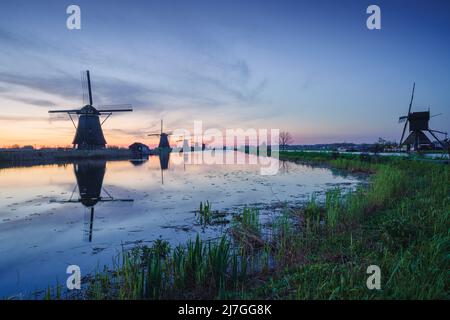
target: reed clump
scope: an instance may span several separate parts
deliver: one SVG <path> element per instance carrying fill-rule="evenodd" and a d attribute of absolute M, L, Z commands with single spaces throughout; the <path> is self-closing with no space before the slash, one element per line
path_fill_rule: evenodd
<path fill-rule="evenodd" d="M 205 201 L 207 202 L 200 202 L 199 210 L 196 213 L 196 218 L 198 223 L 203 226 L 211 225 L 226 224 L 230 221 L 226 219 L 227 214 L 224 212 L 220 212 L 217 210 L 212 210 L 212 206 L 209 201 Z"/>
<path fill-rule="evenodd" d="M 262 237 L 260 220 L 259 211 L 258 209 L 245 207 L 241 214 L 234 216 L 232 225 L 230 229 L 231 236 L 238 242 L 241 247 L 248 251 L 252 251 L 263 246 L 264 246 L 264 240 Z"/>

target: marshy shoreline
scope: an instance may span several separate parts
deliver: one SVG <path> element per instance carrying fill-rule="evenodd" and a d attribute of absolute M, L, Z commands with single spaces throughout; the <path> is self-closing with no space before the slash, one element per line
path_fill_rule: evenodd
<path fill-rule="evenodd" d="M 124 251 L 117 256 L 112 267 L 102 269 L 86 278 L 81 291 L 67 293 L 60 287 L 47 288 L 43 297 L 47 299 L 284 299 L 449 299 L 448 268 L 449 219 L 450 207 L 450 167 L 444 164 L 391 157 L 366 157 L 351 155 L 337 155 L 306 152 L 280 152 L 280 159 L 330 167 L 356 173 L 371 173 L 369 185 L 358 187 L 355 191 L 343 194 L 338 187 L 326 192 L 325 201 L 321 202 L 314 197 L 301 208 L 287 208 L 268 225 L 261 226 L 257 209 L 246 208 L 234 215 L 225 234 L 219 239 L 208 241 L 197 238 L 177 247 L 172 247 L 163 240 L 157 240 L 150 246 L 137 245 L 134 249 Z M 366 285 L 367 269 L 371 265 L 379 265 L 382 275 L 381 290 L 369 290 Z M 204 202 L 198 210 L 199 222 L 207 224 L 222 217 Z"/>

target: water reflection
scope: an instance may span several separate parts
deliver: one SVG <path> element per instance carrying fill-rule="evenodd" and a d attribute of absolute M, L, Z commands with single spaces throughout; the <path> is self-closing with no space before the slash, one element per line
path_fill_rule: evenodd
<path fill-rule="evenodd" d="M 270 222 L 286 202 L 292 205 L 302 204 L 310 198 L 311 194 L 335 187 L 352 188 L 361 182 L 352 173 L 346 177 L 327 168 L 310 167 L 294 163 L 284 163 L 278 175 L 266 176 L 260 174 L 260 166 L 251 164 L 255 156 L 229 151 L 216 150 L 212 156 L 207 153 L 178 153 L 164 154 L 137 161 L 86 161 L 65 165 L 51 165 L 22 168 L 10 168 L 0 171 L 0 258 L 0 297 L 47 287 L 57 279 L 63 284 L 67 278 L 66 269 L 69 264 L 78 264 L 85 274 L 92 272 L 99 266 L 111 263 L 111 258 L 124 247 L 142 243 L 146 244 L 160 238 L 168 241 L 174 246 L 194 238 L 198 234 L 203 238 L 213 238 L 223 234 L 222 226 L 203 227 L 197 223 L 195 214 L 200 202 L 210 201 L 214 209 L 233 215 L 246 205 L 260 208 L 262 223 Z M 235 162 L 231 165 L 224 163 L 228 156 Z"/>
<path fill-rule="evenodd" d="M 159 165 L 161 173 L 161 183 L 163 186 L 164 182 L 164 170 L 166 170 L 169 168 L 170 156 L 170 152 L 163 151 L 158 155 L 157 156 L 159 159 Z M 149 156 L 147 155 L 142 157 L 129 161 L 135 166 L 141 166 L 149 160 Z M 188 158 L 186 158 L 184 162 L 186 162 Z"/>
<path fill-rule="evenodd" d="M 81 203 L 88 211 L 88 219 L 87 238 L 88 242 L 92 242 L 95 207 L 99 202 L 133 202 L 133 199 L 122 199 L 114 198 L 103 186 L 103 182 L 106 170 L 106 160 L 98 160 L 96 161 L 85 161 L 77 163 L 74 163 L 74 172 L 77 184 L 74 188 L 70 197 L 69 200 L 57 201 L 53 201 L 60 203 Z M 78 199 L 73 199 L 74 194 L 76 189 L 78 189 L 79 195 Z"/>
<path fill-rule="evenodd" d="M 83 162 L 74 164 L 74 172 L 75 174 L 79 192 L 79 197 L 78 201 L 82 203 L 85 207 L 92 208 L 100 201 L 102 200 L 101 194 L 104 176 L 106 171 L 106 161 L 87 161 Z"/>
<path fill-rule="evenodd" d="M 160 154 L 159 157 L 160 166 L 161 170 L 165 170 L 168 169 L 169 165 L 170 155 L 170 153 L 166 152 L 164 152 Z"/>
<path fill-rule="evenodd" d="M 146 158 L 134 159 L 129 162 L 135 166 L 140 166 L 147 162 L 149 160 L 147 155 L 147 157 Z"/>
<path fill-rule="evenodd" d="M 162 152 L 159 154 L 159 158 L 161 173 L 161 184 L 164 184 L 164 171 L 168 169 L 169 167 L 170 153 L 168 152 Z"/>

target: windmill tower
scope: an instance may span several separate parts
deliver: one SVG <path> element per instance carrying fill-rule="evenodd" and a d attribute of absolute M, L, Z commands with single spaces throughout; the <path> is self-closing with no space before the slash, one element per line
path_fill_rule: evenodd
<path fill-rule="evenodd" d="M 163 132 L 163 121 L 161 118 L 161 126 L 160 133 L 152 133 L 147 135 L 150 136 L 159 136 L 160 138 L 158 148 L 160 152 L 169 152 L 172 150 L 171 149 L 168 138 L 168 137 L 173 134 L 170 131 L 169 133 Z"/>
<path fill-rule="evenodd" d="M 429 120 L 434 116 L 430 116 L 430 110 L 426 111 L 415 112 L 411 112 L 412 105 L 414 97 L 415 89 L 415 84 L 414 82 L 411 98 L 407 115 L 399 117 L 399 123 L 405 122 L 400 142 L 400 146 L 407 145 L 408 150 L 410 150 L 412 146 L 416 152 L 425 146 L 431 146 L 432 144 L 431 140 L 427 136 L 424 132 L 429 132 L 439 143 L 445 151 L 447 148 L 445 145 L 435 134 L 436 133 L 447 135 L 447 133 L 435 130 L 429 129 Z M 407 138 L 403 140 L 406 132 L 406 128 L 409 123 L 409 134 Z"/>
<path fill-rule="evenodd" d="M 87 86 L 89 102 L 80 109 L 60 110 L 50 110 L 49 113 L 67 113 L 69 116 L 76 130 L 76 134 L 72 143 L 74 148 L 86 150 L 99 149 L 104 149 L 107 143 L 103 133 L 102 126 L 111 115 L 115 112 L 128 112 L 133 111 L 130 105 L 102 106 L 104 107 L 102 109 L 96 109 L 93 105 L 92 91 L 89 71 L 86 71 Z M 72 115 L 78 116 L 78 125 L 76 125 Z M 100 117 L 106 114 L 106 118 L 100 123 Z M 110 109 L 107 107 L 115 107 L 118 109 Z"/>

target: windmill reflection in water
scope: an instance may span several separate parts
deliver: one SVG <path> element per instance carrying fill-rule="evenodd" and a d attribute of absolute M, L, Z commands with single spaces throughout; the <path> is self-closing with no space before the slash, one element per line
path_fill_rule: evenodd
<path fill-rule="evenodd" d="M 161 175 L 161 184 L 164 184 L 164 171 L 168 169 L 169 168 L 170 156 L 170 152 L 166 151 L 162 150 L 164 151 L 159 152 L 158 156 L 159 160 Z M 140 166 L 144 164 L 144 163 L 148 161 L 149 157 L 150 156 L 147 155 L 143 156 L 139 157 L 141 158 L 134 159 L 129 162 L 135 166 Z"/>
<path fill-rule="evenodd" d="M 93 229 L 95 206 L 101 202 L 133 202 L 135 199 L 124 199 L 114 198 L 103 186 L 103 182 L 106 169 L 106 160 L 90 160 L 74 163 L 74 172 L 77 183 L 73 189 L 71 196 L 69 200 L 57 201 L 51 201 L 58 203 L 81 203 L 88 211 L 89 220 L 88 221 L 87 240 L 92 243 L 93 233 Z M 74 199 L 74 194 L 78 187 L 79 197 Z"/>

